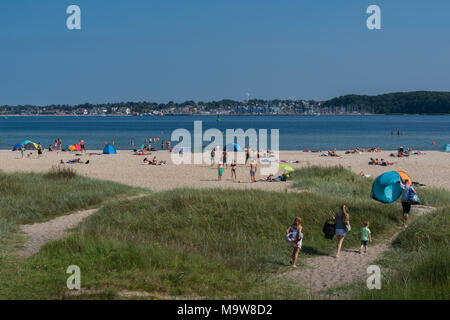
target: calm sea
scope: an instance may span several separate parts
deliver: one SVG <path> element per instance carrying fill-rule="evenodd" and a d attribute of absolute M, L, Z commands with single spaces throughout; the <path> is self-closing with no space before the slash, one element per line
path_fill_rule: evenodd
<path fill-rule="evenodd" d="M 344 150 L 357 147 L 366 148 L 374 146 L 392 150 L 401 145 L 421 150 L 440 150 L 445 144 L 450 143 L 450 116 L 396 115 L 380 116 L 222 116 L 220 121 L 214 116 L 110 117 L 0 117 L 0 149 L 10 149 L 15 145 L 25 140 L 40 142 L 45 148 L 57 138 L 61 138 L 64 146 L 78 142 L 80 138 L 84 139 L 88 149 L 101 149 L 105 142 L 111 143 L 113 140 L 117 149 L 134 149 L 129 145 L 132 139 L 137 146 L 143 143 L 146 137 L 158 137 L 163 140 L 169 139 L 173 130 L 183 128 L 193 132 L 194 120 L 202 120 L 204 129 L 216 128 L 222 131 L 229 129 L 269 129 L 280 129 L 280 150 L 294 150 L 315 149 L 326 150 L 334 148 Z M 399 129 L 402 135 L 396 134 Z"/>

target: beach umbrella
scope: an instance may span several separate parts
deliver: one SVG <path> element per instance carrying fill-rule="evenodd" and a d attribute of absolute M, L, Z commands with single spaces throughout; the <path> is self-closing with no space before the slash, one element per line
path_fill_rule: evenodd
<path fill-rule="evenodd" d="M 446 152 L 450 152 L 450 144 L 446 144 L 443 148 L 442 152 L 443 151 Z"/>
<path fill-rule="evenodd" d="M 290 166 L 285 164 L 281 164 L 280 163 L 279 168 L 285 170 L 289 172 L 293 172 L 295 170 Z"/>
<path fill-rule="evenodd" d="M 25 140 L 27 141 L 22 142 L 22 144 L 25 148 L 27 150 L 36 150 L 38 149 L 38 145 L 35 143 L 29 140 Z"/>
<path fill-rule="evenodd" d="M 75 144 L 73 145 L 69 145 L 66 149 L 70 151 L 81 151 L 81 146 L 79 144 Z"/>

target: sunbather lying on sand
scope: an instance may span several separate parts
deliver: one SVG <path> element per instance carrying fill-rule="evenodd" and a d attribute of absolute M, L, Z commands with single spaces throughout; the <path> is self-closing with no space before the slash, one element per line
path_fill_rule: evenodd
<path fill-rule="evenodd" d="M 360 176 L 367 177 L 365 178 L 369 178 L 373 175 L 367 174 L 363 171 L 361 171 L 360 174 Z"/>
<path fill-rule="evenodd" d="M 334 151 L 328 151 L 328 156 L 335 157 L 342 157 L 336 153 L 336 149 L 332 150 Z"/>
<path fill-rule="evenodd" d="M 83 160 L 82 162 L 81 159 L 82 158 L 75 158 L 77 159 L 70 160 L 66 162 L 65 163 L 66 164 L 70 164 L 79 163 L 84 164 Z M 63 160 L 60 160 L 60 164 L 64 164 L 64 162 Z M 89 164 L 89 160 L 87 160 L 85 164 Z"/>
<path fill-rule="evenodd" d="M 256 181 L 259 182 L 274 182 L 287 181 L 287 179 L 286 174 L 281 175 L 276 178 L 273 178 L 273 174 L 270 174 L 267 178 L 263 179 L 260 179 Z"/>
<path fill-rule="evenodd" d="M 383 159 L 381 159 L 378 163 L 378 165 L 383 166 L 393 165 L 397 163 L 393 162 L 388 162 Z"/>

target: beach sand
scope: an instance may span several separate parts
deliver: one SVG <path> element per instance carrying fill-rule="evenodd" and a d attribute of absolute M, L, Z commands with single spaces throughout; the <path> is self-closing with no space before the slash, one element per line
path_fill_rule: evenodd
<path fill-rule="evenodd" d="M 61 159 L 65 162 L 79 157 L 83 161 L 91 160 L 89 164 L 65 164 L 61 166 L 73 168 L 78 174 L 94 178 L 113 181 L 134 186 L 149 188 L 155 191 L 159 191 L 185 187 L 194 188 L 221 188 L 254 189 L 285 191 L 289 188 L 290 183 L 278 182 L 266 182 L 250 183 L 249 165 L 238 165 L 237 176 L 242 183 L 232 181 L 230 168 L 224 170 L 222 181 L 217 180 L 217 168 L 212 168 L 207 164 L 187 164 L 175 165 L 171 160 L 171 154 L 167 151 L 158 151 L 146 156 L 133 155 L 132 151 L 120 151 L 115 155 L 89 155 L 89 153 L 101 153 L 101 151 L 89 151 L 81 157 L 71 152 L 44 152 L 43 158 L 37 159 L 37 151 L 33 152 L 32 158 L 21 159 L 20 152 L 0 150 L 0 169 L 4 172 L 48 172 L 51 167 L 59 164 Z M 364 152 L 359 154 L 347 154 L 343 151 L 336 151 L 343 157 L 324 157 L 319 153 L 314 153 L 298 151 L 280 151 L 280 159 L 288 161 L 288 165 L 294 168 L 300 168 L 310 166 L 336 166 L 340 165 L 357 173 L 362 171 L 375 177 L 384 172 L 394 170 L 401 170 L 407 172 L 413 180 L 429 186 L 446 188 L 450 190 L 450 153 L 435 151 L 426 151 L 424 155 L 413 155 L 403 158 L 396 158 L 388 156 L 395 151 L 385 151 L 377 153 Z M 155 154 L 158 160 L 167 160 L 167 165 L 158 166 L 144 165 L 142 160 L 146 157 L 152 159 Z M 397 163 L 387 167 L 368 165 L 370 157 L 381 159 Z M 265 178 L 258 169 L 256 179 Z M 301 163 L 292 163 L 297 160 Z"/>

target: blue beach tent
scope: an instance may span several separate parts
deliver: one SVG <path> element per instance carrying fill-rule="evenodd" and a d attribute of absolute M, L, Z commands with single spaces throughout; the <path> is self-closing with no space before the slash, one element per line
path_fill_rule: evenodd
<path fill-rule="evenodd" d="M 450 144 L 446 144 L 443 148 L 442 152 L 443 151 L 446 152 L 450 152 Z"/>
<path fill-rule="evenodd" d="M 103 154 L 117 154 L 116 150 L 113 145 L 109 144 L 105 145 L 105 146 L 103 150 Z"/>
<path fill-rule="evenodd" d="M 401 196 L 402 190 L 398 182 L 400 178 L 400 174 L 395 171 L 391 171 L 383 174 L 377 177 L 374 182 L 372 188 L 371 197 L 374 199 L 383 203 L 391 203 L 395 201 Z"/>
<path fill-rule="evenodd" d="M 18 144 L 14 146 L 12 150 L 12 151 L 16 151 L 21 149 L 23 146 L 22 144 Z"/>

